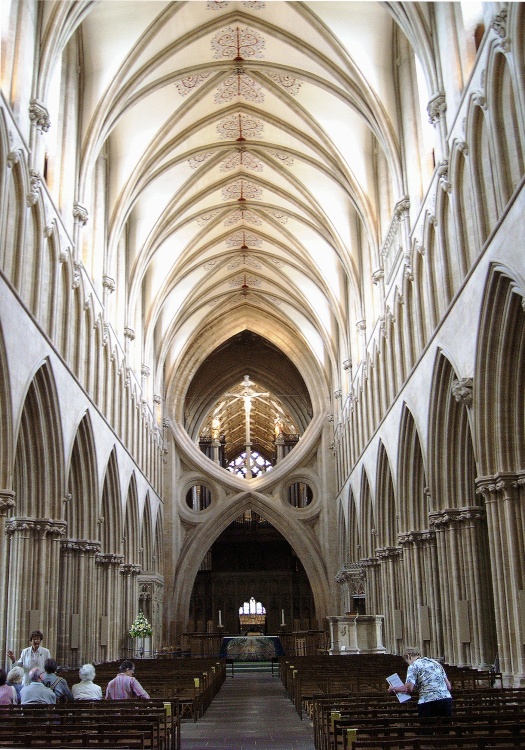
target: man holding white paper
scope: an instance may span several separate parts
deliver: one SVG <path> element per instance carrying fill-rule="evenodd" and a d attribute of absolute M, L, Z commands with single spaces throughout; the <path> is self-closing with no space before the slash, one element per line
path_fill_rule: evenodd
<path fill-rule="evenodd" d="M 419 694 L 418 707 L 418 713 L 419 717 L 434 716 L 452 716 L 452 697 L 450 691 L 451 685 L 441 664 L 434 660 L 427 657 L 422 657 L 419 649 L 407 649 L 404 655 L 405 660 L 409 665 L 405 684 L 396 684 L 395 675 L 388 679 L 389 683 L 389 691 L 397 694 L 410 696 L 415 687 Z"/>

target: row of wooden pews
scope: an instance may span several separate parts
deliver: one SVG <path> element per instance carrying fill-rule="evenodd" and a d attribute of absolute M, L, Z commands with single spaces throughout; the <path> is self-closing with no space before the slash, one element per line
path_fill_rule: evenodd
<path fill-rule="evenodd" d="M 152 659 L 135 659 L 135 676 L 152 699 L 164 700 L 177 699 L 179 705 L 181 718 L 191 717 L 195 722 L 204 714 L 223 683 L 226 675 L 226 662 L 218 658 L 188 658 L 172 660 Z M 104 695 L 108 683 L 117 674 L 120 661 L 102 663 L 96 666 L 96 682 L 100 684 Z M 78 679 L 73 671 L 59 673 L 71 683 Z"/>
<path fill-rule="evenodd" d="M 0 748 L 123 748 L 142 750 L 180 750 L 180 720 L 178 699 L 170 700 L 108 701 L 77 701 L 52 705 L 17 705 L 0 707 Z"/>
<path fill-rule="evenodd" d="M 75 701 L 48 706 L 42 705 L 21 705 L 0 707 L 0 748 L 86 748 L 97 747 L 139 750 L 181 750 L 181 719 L 198 720 L 209 706 L 225 679 L 226 669 L 224 659 L 188 659 L 179 660 L 143 659 L 135 661 L 135 676 L 150 696 L 150 700 L 114 701 Z M 117 674 L 120 660 L 96 665 L 96 681 L 101 687 L 104 696 L 108 682 Z M 60 670 L 70 686 L 78 681 L 78 670 Z"/>
<path fill-rule="evenodd" d="M 444 665 L 453 688 L 454 714 L 452 718 L 420 719 L 417 715 L 417 695 L 405 703 L 399 703 L 395 696 L 387 693 L 386 677 L 396 671 L 404 680 L 407 666 L 401 658 L 389 655 L 352 655 L 341 657 L 318 657 L 314 659 L 282 659 L 280 665 L 281 677 L 290 697 L 300 714 L 305 710 L 312 720 L 316 750 L 424 750 L 433 750 L 444 747 L 474 750 L 478 748 L 504 750 L 508 748 L 525 747 L 525 688 L 503 688 L 501 675 L 493 672 Z"/>
<path fill-rule="evenodd" d="M 345 693 L 361 693 L 376 692 L 384 694 L 387 687 L 386 677 L 394 672 L 403 673 L 406 669 L 406 664 L 400 656 L 381 654 L 369 654 L 371 655 L 322 656 L 297 656 L 292 658 L 282 657 L 279 663 L 279 675 L 301 719 L 304 711 L 311 717 L 313 696 L 322 694 L 327 695 Z"/>

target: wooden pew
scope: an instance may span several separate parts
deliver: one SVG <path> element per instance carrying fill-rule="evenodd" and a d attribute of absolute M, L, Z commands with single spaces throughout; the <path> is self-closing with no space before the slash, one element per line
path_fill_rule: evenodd
<path fill-rule="evenodd" d="M 53 706 L 37 705 L 8 706 L 2 713 L 1 721 L 3 729 L 13 729 L 24 733 L 29 729 L 40 735 L 47 735 L 50 730 L 63 731 L 65 737 L 71 733 L 97 735 L 102 743 L 102 737 L 109 734 L 113 736 L 116 730 L 120 730 L 127 735 L 132 731 L 142 735 L 142 743 L 144 747 L 153 750 L 180 750 L 180 720 L 177 701 L 164 702 L 152 701 L 77 701 Z"/>

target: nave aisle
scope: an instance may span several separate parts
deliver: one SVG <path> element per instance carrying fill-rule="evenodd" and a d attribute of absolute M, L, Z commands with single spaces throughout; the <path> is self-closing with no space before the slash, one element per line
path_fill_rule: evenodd
<path fill-rule="evenodd" d="M 181 750 L 314 750 L 312 729 L 308 719 L 301 720 L 288 697 L 278 676 L 260 672 L 236 671 L 234 678 L 228 677 L 206 713 L 195 724 L 191 720 L 183 721 L 181 728 Z"/>

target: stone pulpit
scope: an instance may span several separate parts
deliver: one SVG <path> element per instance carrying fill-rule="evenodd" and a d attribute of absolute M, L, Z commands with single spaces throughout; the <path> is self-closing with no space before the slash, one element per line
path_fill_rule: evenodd
<path fill-rule="evenodd" d="M 380 615 L 362 615 L 347 613 L 343 616 L 331 616 L 327 617 L 330 633 L 330 640 L 329 655 L 382 653 L 386 653 L 382 635 L 384 617 Z"/>

